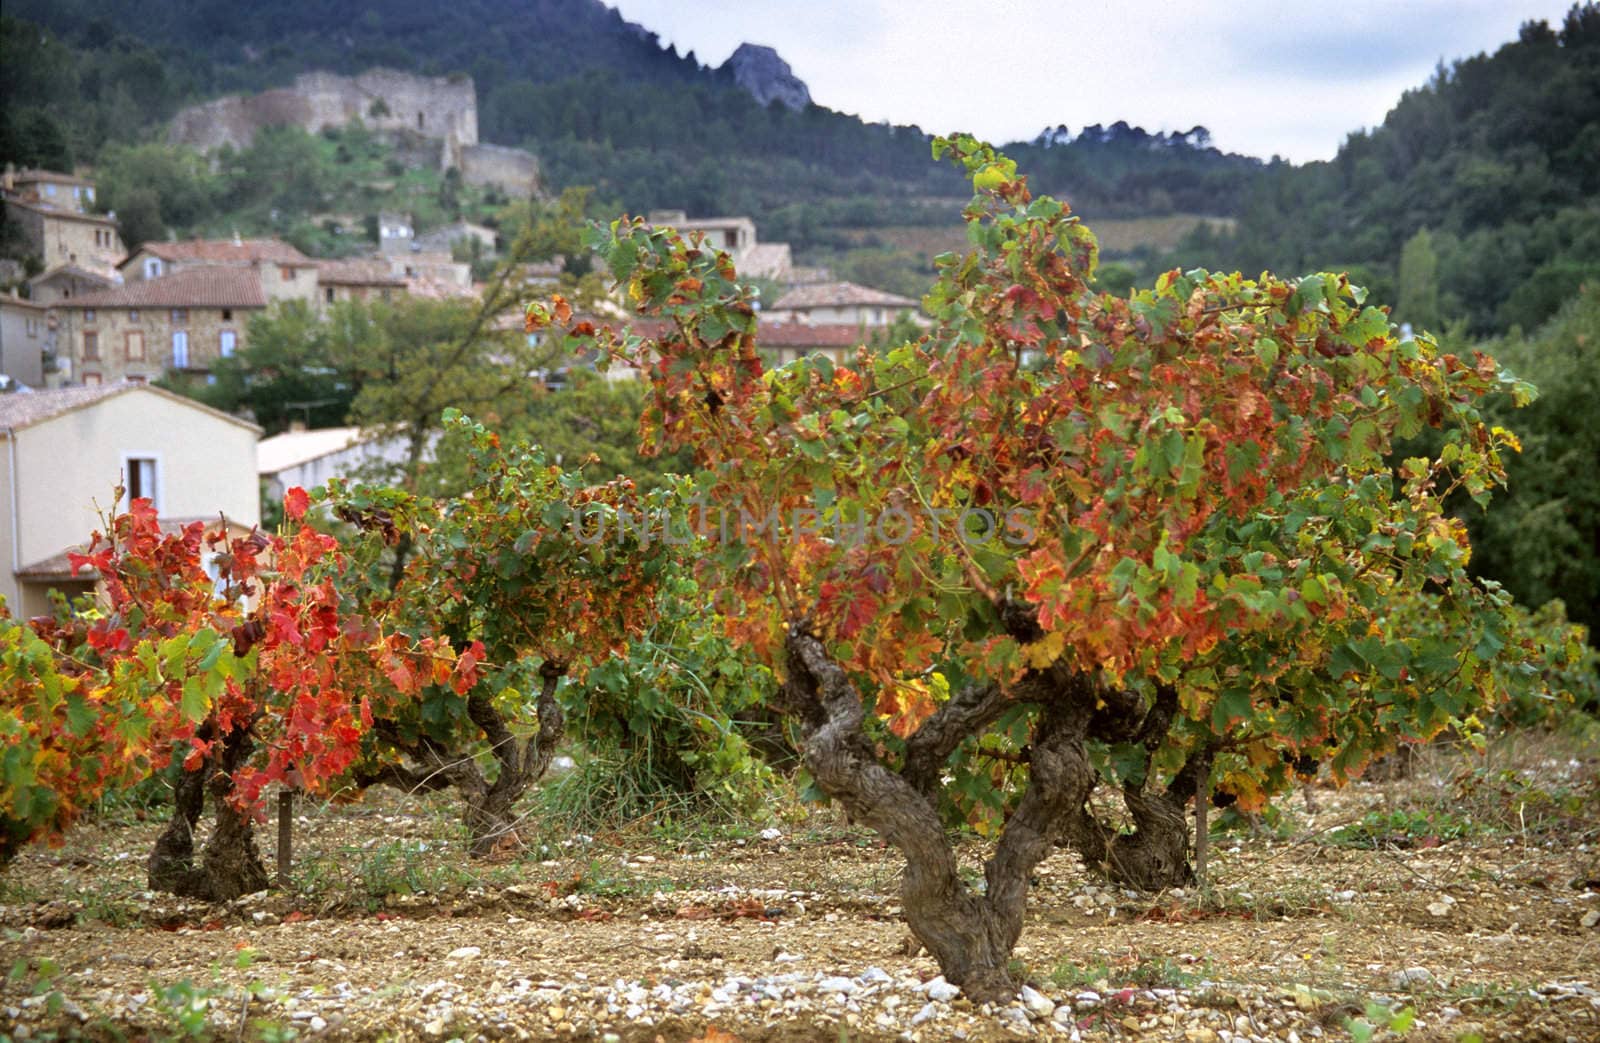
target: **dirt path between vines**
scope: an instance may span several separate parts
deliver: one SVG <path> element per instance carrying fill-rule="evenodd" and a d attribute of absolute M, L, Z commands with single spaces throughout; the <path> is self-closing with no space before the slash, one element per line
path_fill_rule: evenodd
<path fill-rule="evenodd" d="M 0 959 L 12 971 L 0 988 L 0 1031 L 19 1039 L 512 1039 L 584 1038 L 610 1041 L 1124 1039 L 1303 1041 L 1346 1038 L 1349 1018 L 1379 1021 L 1412 1039 L 1600 1041 L 1600 823 L 1544 840 L 1498 833 L 1463 841 L 1408 834 L 1409 849 L 1332 844 L 1336 829 L 1385 804 L 1382 789 L 1362 786 L 1323 796 L 1319 815 L 1300 814 L 1291 838 L 1222 838 L 1212 849 L 1212 892 L 1139 896 L 1101 886 L 1065 851 L 1041 865 L 1017 959 L 1031 988 L 1011 1007 L 977 1008 L 945 988 L 931 959 L 910 947 L 897 902 L 898 857 L 827 812 L 742 835 L 667 841 L 643 835 L 565 838 L 525 860 L 489 866 L 465 862 L 448 809 L 374 792 L 364 803 L 302 815 L 297 828 L 296 894 L 269 892 L 213 907 L 144 892 L 141 863 L 159 824 L 132 820 L 80 829 L 63 849 L 29 851 L 3 878 Z M 982 852 L 976 843 L 965 854 L 975 871 Z"/>

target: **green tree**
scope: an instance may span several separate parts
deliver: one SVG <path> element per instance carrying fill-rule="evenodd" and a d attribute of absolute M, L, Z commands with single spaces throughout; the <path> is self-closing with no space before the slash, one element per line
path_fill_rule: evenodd
<path fill-rule="evenodd" d="M 1429 230 L 1423 227 L 1405 243 L 1399 262 L 1399 293 L 1395 316 L 1403 321 L 1408 322 L 1417 330 L 1438 330 L 1441 322 L 1438 259 Z"/>
<path fill-rule="evenodd" d="M 1473 570 L 1500 581 L 1524 604 L 1537 607 L 1555 598 L 1563 601 L 1571 618 L 1587 626 L 1592 639 L 1600 638 L 1600 471 L 1594 464 L 1600 457 L 1600 378 L 1600 280 L 1590 283 L 1543 327 L 1530 336 L 1510 336 L 1483 346 L 1511 371 L 1539 387 L 1539 399 L 1519 410 L 1508 399 L 1496 402 L 1491 413 L 1496 422 L 1516 428 L 1522 449 L 1507 461 L 1508 482 L 1493 511 L 1464 510 L 1474 540 Z"/>
<path fill-rule="evenodd" d="M 129 252 L 136 252 L 144 242 L 164 240 L 166 228 L 158 195 L 150 188 L 139 187 L 123 190 L 120 194 L 120 202 L 115 210 L 119 232 Z"/>

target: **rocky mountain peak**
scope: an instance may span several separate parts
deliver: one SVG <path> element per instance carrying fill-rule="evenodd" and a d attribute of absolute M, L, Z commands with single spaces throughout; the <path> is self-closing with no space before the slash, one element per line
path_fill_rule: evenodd
<path fill-rule="evenodd" d="M 794 75 L 790 67 L 772 47 L 742 42 L 719 71 L 731 71 L 735 82 L 764 106 L 776 99 L 790 109 L 800 111 L 810 104 L 811 98 L 806 84 Z"/>

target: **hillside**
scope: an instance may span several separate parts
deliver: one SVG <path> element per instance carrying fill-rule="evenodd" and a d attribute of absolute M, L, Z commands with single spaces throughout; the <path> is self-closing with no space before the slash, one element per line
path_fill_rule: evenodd
<path fill-rule="evenodd" d="M 1560 27 L 1532 21 L 1493 55 L 1479 55 L 1440 69 L 1429 83 L 1406 93 L 1379 128 L 1352 134 L 1333 161 L 1294 167 L 1277 163 L 1263 171 L 1231 237 L 1199 233 L 1175 256 L 1174 263 L 1298 272 L 1330 267 L 1347 268 L 1381 300 L 1397 302 L 1396 318 L 1436 330 L 1462 320 L 1474 336 L 1520 327 L 1530 330 L 1551 316 L 1586 281 L 1600 280 L 1600 4 L 1592 1 L 1573 7 Z"/>
<path fill-rule="evenodd" d="M 482 140 L 534 150 L 553 185 L 593 184 L 601 197 L 633 211 L 674 206 L 694 213 L 748 213 L 763 222 L 782 221 L 782 208 L 860 199 L 876 224 L 915 224 L 915 199 L 964 195 L 961 179 L 928 161 L 928 135 L 920 128 L 870 124 L 816 105 L 762 104 L 737 82 L 760 71 L 706 67 L 595 0 L 464 0 L 443 17 L 435 4 L 411 0 L 371 3 L 358 18 L 316 0 L 249 5 L 233 0 L 177 0 L 154 7 L 129 0 L 15 0 L 7 4 L 4 52 L 8 154 L 19 151 L 16 129 L 25 124 L 61 138 L 70 159 L 90 160 L 104 140 L 124 139 L 193 101 L 283 85 L 310 69 L 354 74 L 379 65 L 437 76 L 465 72 L 477 83 Z M 1121 123 L 1066 141 L 1048 134 L 1022 151 L 1038 150 L 1035 185 L 1065 196 L 1088 214 L 1236 213 L 1259 162 L 1211 149 L 1202 135 L 1153 136 Z M 808 213 L 788 222 L 780 233 L 805 250 L 810 229 L 830 227 Z"/>

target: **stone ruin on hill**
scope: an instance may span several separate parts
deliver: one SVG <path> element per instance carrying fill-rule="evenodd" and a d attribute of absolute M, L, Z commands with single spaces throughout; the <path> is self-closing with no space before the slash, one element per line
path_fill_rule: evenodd
<path fill-rule="evenodd" d="M 316 134 L 326 127 L 341 127 L 357 119 L 376 131 L 437 142 L 439 169 L 458 168 L 466 184 L 497 185 L 517 197 L 538 192 L 540 168 L 536 157 L 523 150 L 479 143 L 475 85 L 469 76 L 426 77 L 389 69 L 373 69 L 352 78 L 322 71 L 299 75 L 291 86 L 252 95 L 231 95 L 179 111 L 172 122 L 168 140 L 209 153 L 227 144 L 235 148 L 247 147 L 261 128 L 277 125 L 294 125 Z"/>

